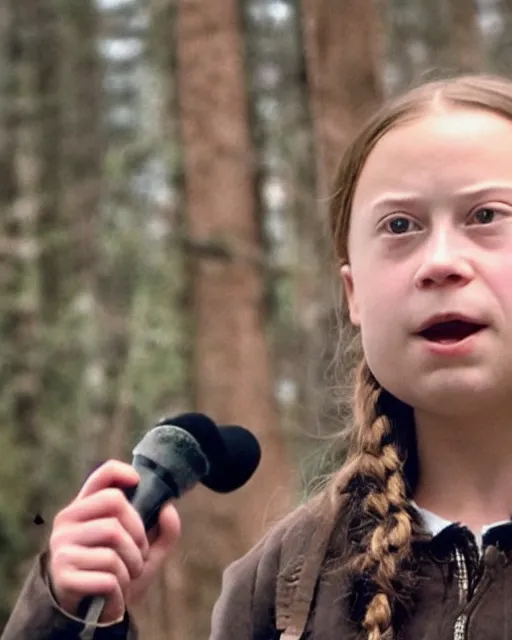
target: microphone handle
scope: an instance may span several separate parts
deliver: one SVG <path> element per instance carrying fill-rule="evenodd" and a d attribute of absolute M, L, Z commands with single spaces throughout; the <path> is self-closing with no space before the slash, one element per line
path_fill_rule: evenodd
<path fill-rule="evenodd" d="M 157 523 L 160 510 L 167 501 L 173 498 L 178 498 L 180 495 L 177 485 L 171 485 L 171 479 L 169 476 L 165 481 L 158 475 L 154 473 L 145 473 L 140 468 L 140 482 L 135 486 L 123 490 L 128 500 L 139 514 L 143 522 L 146 533 Z"/>
<path fill-rule="evenodd" d="M 129 501 L 140 515 L 144 524 L 145 532 L 149 531 L 157 522 L 160 510 L 164 503 L 170 499 L 179 497 L 178 487 L 172 487 L 157 475 L 153 473 L 141 473 L 141 480 L 136 486 L 123 490 Z M 81 640 L 92 640 L 100 617 L 106 602 L 106 597 L 99 595 L 94 597 L 90 596 L 83 599 L 79 606 L 79 611 L 85 611 L 84 619 L 85 625 L 79 636 Z"/>

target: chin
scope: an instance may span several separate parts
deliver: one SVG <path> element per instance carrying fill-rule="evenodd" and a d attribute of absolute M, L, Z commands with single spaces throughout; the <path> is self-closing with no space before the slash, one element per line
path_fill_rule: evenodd
<path fill-rule="evenodd" d="M 501 393 L 497 392 L 497 387 L 488 379 L 470 379 L 463 376 L 456 376 L 452 373 L 450 378 L 443 376 L 444 380 L 429 380 L 422 384 L 419 380 L 413 392 L 406 394 L 409 399 L 404 401 L 416 408 L 431 413 L 441 413 L 447 416 L 454 416 L 475 415 L 487 407 L 492 411 L 501 402 L 500 398 L 511 398 L 512 389 L 508 383 L 508 390 Z"/>

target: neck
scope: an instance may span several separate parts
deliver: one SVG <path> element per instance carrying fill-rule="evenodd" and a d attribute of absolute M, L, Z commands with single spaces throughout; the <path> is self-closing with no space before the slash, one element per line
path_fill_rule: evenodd
<path fill-rule="evenodd" d="M 510 410 L 501 415 L 486 412 L 481 414 L 461 417 L 434 415 L 416 411 L 415 418 L 420 469 L 419 481 L 414 498 L 419 505 L 450 520 L 463 523 L 474 530 L 479 530 L 484 525 L 497 521 L 510 519 L 512 511 L 512 419 Z"/>

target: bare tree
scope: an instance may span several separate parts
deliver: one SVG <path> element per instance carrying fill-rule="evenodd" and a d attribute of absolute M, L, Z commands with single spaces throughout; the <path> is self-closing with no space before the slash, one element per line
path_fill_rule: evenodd
<path fill-rule="evenodd" d="M 478 3 L 474 0 L 414 0 L 410 1 L 392 0 L 383 15 L 387 28 L 388 64 L 386 70 L 386 84 L 391 94 L 426 80 L 453 75 L 457 73 L 482 71 L 486 65 L 485 47 L 480 27 Z"/>
<path fill-rule="evenodd" d="M 124 381 L 133 342 L 133 310 L 141 265 L 140 254 L 143 244 L 140 235 L 143 224 L 133 180 L 145 157 L 138 145 L 139 128 L 136 78 L 140 68 L 141 32 L 132 28 L 140 14 L 139 2 L 134 0 L 102 10 L 93 10 L 94 3 L 87 9 L 78 2 L 69 29 L 82 29 L 81 47 L 75 55 L 75 74 L 80 73 L 84 80 L 76 88 L 76 131 L 71 140 L 70 152 L 77 155 L 68 177 L 69 195 L 75 206 L 75 228 L 82 228 L 81 261 L 84 266 L 83 292 L 92 298 L 88 345 L 88 359 L 84 382 L 87 393 L 87 403 L 83 415 L 83 428 L 80 438 L 83 449 L 83 464 L 90 465 L 110 457 L 125 457 L 129 452 L 128 428 L 132 409 L 129 394 L 124 388 Z M 97 51 L 99 37 L 129 46 L 134 42 L 140 44 L 129 57 L 117 56 L 104 49 L 100 60 Z M 79 149 L 87 157 L 80 163 Z M 96 237 L 96 244 L 86 241 Z"/>
<path fill-rule="evenodd" d="M 18 69 L 20 44 L 18 19 L 12 2 L 4 2 L 0 8 L 0 63 L 4 72 L 0 75 L 0 169 L 2 177 L 0 184 L 0 289 L 2 304 L 0 310 L 0 329 L 4 345 L 2 369 L 0 376 L 0 416 L 2 423 L 0 438 L 3 452 L 7 454 L 5 461 L 0 468 L 0 503 L 13 505 L 8 514 L 2 513 L 0 519 L 0 533 L 3 547 L 9 549 L 10 553 L 4 553 L 0 575 L 0 626 L 7 619 L 20 558 L 19 551 L 12 553 L 19 528 L 19 521 L 26 507 L 26 488 L 17 491 L 14 501 L 8 487 L 19 485 L 17 478 L 27 459 L 26 454 L 19 451 L 19 435 L 16 431 L 17 424 L 13 417 L 17 403 L 16 388 L 20 387 L 24 372 L 23 362 L 26 354 L 26 342 L 23 338 L 24 315 L 22 311 L 21 304 L 25 266 L 21 254 L 23 232 L 14 208 L 18 197 L 18 177 L 16 168 L 18 93 Z"/>
<path fill-rule="evenodd" d="M 263 450 L 261 467 L 249 485 L 230 496 L 211 496 L 206 489 L 198 488 L 180 503 L 183 525 L 182 559 L 183 565 L 182 600 L 187 616 L 188 628 L 185 637 L 207 639 L 211 609 L 219 591 L 221 574 L 226 565 L 244 552 L 259 538 L 266 527 L 289 507 L 291 498 L 291 472 L 279 426 L 273 387 L 274 381 L 265 335 L 265 319 L 262 302 L 264 280 L 258 266 L 262 258 L 260 215 L 255 206 L 254 189 L 254 160 L 250 129 L 244 71 L 243 43 L 238 3 L 234 0 L 206 3 L 195 0 L 182 0 L 179 5 L 177 40 L 178 52 L 178 87 L 184 143 L 188 231 L 191 242 L 191 293 L 194 333 L 193 371 L 192 376 L 195 407 L 222 424 L 243 424 L 258 436 Z"/>
<path fill-rule="evenodd" d="M 497 4 L 500 17 L 500 27 L 498 32 L 490 39 L 489 54 L 491 61 L 491 68 L 496 71 L 506 76 L 511 76 L 512 48 L 512 0 L 500 0 Z"/>
<path fill-rule="evenodd" d="M 451 24 L 450 37 L 452 55 L 459 72 L 474 72 L 483 71 L 486 66 L 484 43 L 479 23 L 479 10 L 476 0 L 449 0 L 448 4 Z"/>
<path fill-rule="evenodd" d="M 317 143 L 318 172 L 321 195 L 326 195 L 341 154 L 347 143 L 365 118 L 379 105 L 382 93 L 379 67 L 382 36 L 373 2 L 351 0 L 341 3 L 331 0 L 302 0 L 306 52 L 308 64 L 308 77 Z"/>
<path fill-rule="evenodd" d="M 299 264 L 309 266 L 300 272 L 296 279 L 299 314 L 302 332 L 303 376 L 300 384 L 302 405 L 315 408 L 316 415 L 312 416 L 310 424 L 317 425 L 323 434 L 339 430 L 343 416 L 339 402 L 339 390 L 332 366 L 337 340 L 336 318 L 339 305 L 339 280 L 332 251 L 327 222 L 327 209 L 336 167 L 345 148 L 367 116 L 377 108 L 382 98 L 380 56 L 383 47 L 380 21 L 373 2 L 369 0 L 339 3 L 334 0 L 302 0 L 302 14 L 310 110 L 312 114 L 316 151 L 316 212 L 297 211 Z"/>
<path fill-rule="evenodd" d="M 48 426 L 42 392 L 47 364 L 44 351 L 47 321 L 45 317 L 44 256 L 52 239 L 50 234 L 41 233 L 44 221 L 50 210 L 56 208 L 58 163 L 55 147 L 59 127 L 58 90 L 58 46 L 55 41 L 58 25 L 57 15 L 51 4 L 38 0 L 31 0 L 22 7 L 13 2 L 14 24 L 18 47 L 14 49 L 18 54 L 12 62 L 17 81 L 19 114 L 15 129 L 14 163 L 16 190 L 12 208 L 7 210 L 4 220 L 11 239 L 12 274 L 17 273 L 16 279 L 10 282 L 10 294 L 15 297 L 4 313 L 10 315 L 8 330 L 3 337 L 14 351 L 13 367 L 10 371 L 11 422 L 15 429 L 17 444 L 25 463 L 26 511 L 35 515 L 45 513 L 47 470 L 37 462 L 48 450 Z"/>

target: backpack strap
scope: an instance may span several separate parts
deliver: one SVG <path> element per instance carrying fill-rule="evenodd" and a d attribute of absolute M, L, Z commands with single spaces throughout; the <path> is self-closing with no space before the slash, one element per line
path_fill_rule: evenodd
<path fill-rule="evenodd" d="M 307 624 L 316 586 L 318 581 L 329 538 L 325 533 L 313 536 L 309 546 L 300 557 L 301 562 L 294 572 L 279 576 L 276 597 L 276 624 L 278 629 L 284 629 L 280 640 L 300 640 Z"/>
<path fill-rule="evenodd" d="M 276 628 L 281 631 L 280 640 L 300 640 L 306 627 L 315 591 L 331 534 L 331 528 L 326 525 L 325 518 L 315 517 L 315 508 L 313 512 L 295 526 L 289 529 L 283 536 L 279 575 L 277 579 L 275 608 Z"/>

